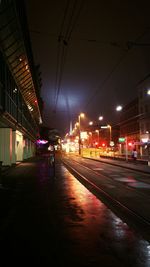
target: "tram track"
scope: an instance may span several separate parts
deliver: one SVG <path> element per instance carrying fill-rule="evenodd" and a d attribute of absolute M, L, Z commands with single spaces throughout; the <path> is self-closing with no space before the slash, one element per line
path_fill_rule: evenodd
<path fill-rule="evenodd" d="M 150 199 L 149 195 L 144 193 L 144 192 L 139 191 L 139 189 L 135 188 L 133 188 L 126 183 L 125 182 L 123 186 L 127 188 L 127 189 L 131 191 L 135 191 L 139 194 L 143 196 L 145 196 L 149 198 Z M 76 163 L 81 164 L 79 165 L 83 166 L 88 169 L 99 175 L 100 173 L 92 168 L 93 167 L 89 167 L 88 163 L 84 162 L 84 164 L 82 161 L 82 164 L 78 161 L 74 159 L 70 159 L 72 160 Z M 114 181 L 114 178 L 110 176 L 106 176 L 108 175 L 103 173 L 102 175 L 106 177 L 108 178 L 106 179 L 110 179 L 116 183 L 122 185 L 122 181 L 116 180 L 118 181 Z M 150 181 L 147 180 L 143 182 L 147 183 L 146 184 L 150 185 Z M 140 178 L 137 179 L 136 177 L 137 182 L 138 181 L 142 182 L 144 181 Z M 122 168 L 121 166 L 117 166 L 117 168 Z M 143 174 L 146 176 L 148 176 L 148 174 Z M 103 164 L 105 166 L 106 164 L 104 163 L 100 163 Z M 136 171 L 134 172 L 138 173 L 140 172 Z M 86 160 L 85 157 L 84 160 Z M 88 160 L 90 160 L 89 158 Z M 133 173 L 133 170 L 132 171 Z"/>
<path fill-rule="evenodd" d="M 82 183 L 94 194 L 101 200 L 111 209 L 118 215 L 118 213 L 129 225 L 129 223 L 137 229 L 141 231 L 142 233 L 143 234 L 150 237 L 150 216 L 146 216 L 149 214 L 146 214 L 146 208 L 145 212 L 141 213 L 141 210 L 145 210 L 141 207 L 141 209 L 137 206 L 131 205 L 130 201 L 134 198 L 131 198 L 131 199 L 127 197 L 127 203 L 126 201 L 122 201 L 123 199 L 123 195 L 120 199 L 114 196 L 116 195 L 111 193 L 111 187 L 109 183 L 110 178 L 117 189 L 115 191 L 119 190 L 119 196 L 122 189 L 123 191 L 128 191 L 128 195 L 130 195 L 134 193 L 136 199 L 134 199 L 135 204 L 139 203 L 139 199 L 147 198 L 145 197 L 147 196 L 139 192 L 135 189 L 133 189 L 126 185 L 122 185 L 121 183 L 114 181 L 111 177 L 107 177 L 103 174 L 98 173 L 98 172 L 93 170 L 87 166 L 85 166 L 72 158 L 70 162 L 70 160 L 66 158 L 62 158 L 62 161 L 66 168 Z M 106 180 L 106 186 L 103 185 L 105 184 L 100 184 L 99 179 L 100 176 L 101 178 L 101 182 L 103 178 L 105 182 Z M 91 176 L 94 177 L 96 176 L 98 182 L 95 182 L 96 179 L 90 179 Z M 82 172 L 81 170 L 82 167 Z M 126 194 L 125 192 L 123 193 Z M 118 193 L 115 194 L 117 195 Z"/>

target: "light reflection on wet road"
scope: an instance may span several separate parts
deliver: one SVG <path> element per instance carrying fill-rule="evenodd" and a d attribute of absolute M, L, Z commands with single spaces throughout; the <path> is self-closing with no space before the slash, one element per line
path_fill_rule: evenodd
<path fill-rule="evenodd" d="M 74 241 L 78 248 L 74 256 L 76 257 L 80 255 L 80 259 L 84 256 L 89 257 L 89 261 L 101 261 L 110 264 L 112 260 L 112 265 L 107 266 L 119 266 L 119 264 L 126 266 L 150 266 L 150 244 L 139 236 L 132 230 L 121 220 L 113 213 L 100 201 L 91 193 L 63 167 L 62 168 L 63 174 L 65 178 L 63 182 L 63 189 L 64 199 L 62 198 L 64 202 L 65 216 L 65 223 L 67 227 L 67 233 Z"/>
<path fill-rule="evenodd" d="M 11 204 L 12 208 L 5 219 L 6 224 L 3 230 L 0 234 L 2 247 L 1 252 L 1 256 L 5 261 L 5 266 L 12 264 L 16 266 L 23 266 L 23 264 L 35 266 L 55 266 L 60 267 L 64 266 L 91 267 L 95 267 L 99 266 L 106 267 L 146 267 L 150 266 L 150 244 L 139 235 L 120 219 L 88 190 L 64 167 L 60 161 L 56 161 L 56 178 L 52 177 L 53 172 L 47 165 L 46 158 L 28 163 L 23 163 L 16 168 L 14 168 L 7 179 L 12 183 L 8 183 L 8 187 L 12 185 L 13 193 Z"/>
<path fill-rule="evenodd" d="M 111 165 L 101 162 L 94 161 L 82 158 L 81 159 L 77 159 L 81 162 L 89 165 L 91 168 L 92 169 L 113 179 L 121 182 L 125 182 L 128 186 L 139 189 L 140 190 L 147 189 L 147 191 L 150 189 L 149 176 L 148 174 L 140 173 L 127 169 L 122 168 L 118 166 L 115 166 Z"/>

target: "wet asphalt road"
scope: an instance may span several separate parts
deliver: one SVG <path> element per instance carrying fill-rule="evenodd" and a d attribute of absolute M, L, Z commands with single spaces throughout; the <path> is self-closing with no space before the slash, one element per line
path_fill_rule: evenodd
<path fill-rule="evenodd" d="M 56 177 L 54 178 L 52 174 L 52 170 L 48 167 L 46 158 L 28 160 L 19 165 L 3 178 L 3 186 L 0 190 L 0 207 L 1 213 L 0 232 L 1 254 L 1 266 L 8 266 L 13 265 L 22 266 L 26 265 L 39 266 L 104 266 L 116 267 L 121 266 L 147 267 L 150 266 L 150 244 L 131 229 L 98 199 L 91 193 L 66 169 L 58 158 L 56 160 Z"/>

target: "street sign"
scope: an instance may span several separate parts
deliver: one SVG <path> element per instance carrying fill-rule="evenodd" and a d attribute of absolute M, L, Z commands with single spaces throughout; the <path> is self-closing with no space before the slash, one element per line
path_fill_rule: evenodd
<path fill-rule="evenodd" d="M 109 128 L 108 127 L 107 125 L 103 125 L 105 126 L 100 126 L 100 128 L 105 129 Z"/>
<path fill-rule="evenodd" d="M 117 140 L 121 143 L 125 142 L 125 137 L 121 137 Z"/>
<path fill-rule="evenodd" d="M 114 146 L 114 141 L 110 141 L 110 146 Z"/>

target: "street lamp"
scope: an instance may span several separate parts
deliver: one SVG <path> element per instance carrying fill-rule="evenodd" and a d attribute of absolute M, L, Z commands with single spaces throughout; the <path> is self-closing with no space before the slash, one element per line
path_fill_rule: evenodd
<path fill-rule="evenodd" d="M 128 160 L 128 139 L 126 135 L 125 137 L 125 156 L 127 162 Z M 116 108 L 117 113 L 118 112 L 122 111 L 122 106 L 120 105 L 119 104 Z"/>
<path fill-rule="evenodd" d="M 147 90 L 147 95 L 150 95 L 150 89 Z"/>
<path fill-rule="evenodd" d="M 98 147 L 99 145 L 99 130 L 95 130 L 95 131 L 98 135 Z"/>
<path fill-rule="evenodd" d="M 78 117 L 79 123 L 79 156 L 81 153 L 81 118 L 84 118 L 84 113 L 80 113 Z"/>
<path fill-rule="evenodd" d="M 123 106 L 119 105 L 116 107 L 116 111 L 121 111 L 122 109 L 122 107 Z"/>
<path fill-rule="evenodd" d="M 110 134 L 110 140 L 109 144 L 110 146 L 111 138 L 112 138 L 111 135 L 111 127 L 112 129 L 111 125 L 107 125 L 107 128 L 109 128 Z"/>
<path fill-rule="evenodd" d="M 103 116 L 99 116 L 99 120 L 102 121 L 103 120 Z"/>

